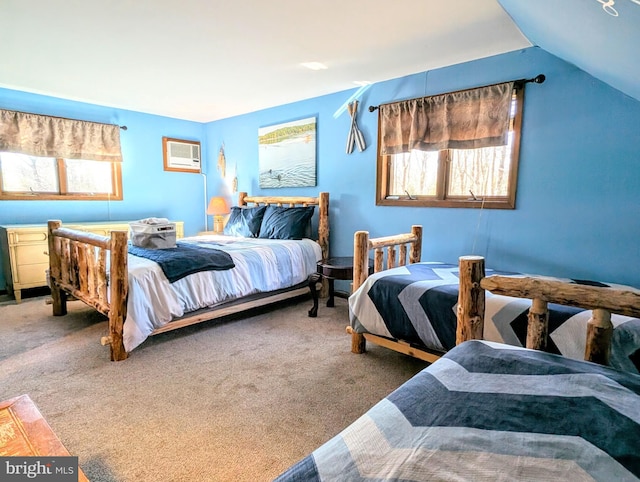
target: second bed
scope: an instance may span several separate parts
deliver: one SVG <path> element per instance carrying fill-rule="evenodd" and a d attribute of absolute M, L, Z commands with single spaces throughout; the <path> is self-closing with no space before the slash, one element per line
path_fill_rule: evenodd
<path fill-rule="evenodd" d="M 357 232 L 354 239 L 354 280 L 353 293 L 349 299 L 350 331 L 352 335 L 352 352 L 364 352 L 365 340 L 432 362 L 455 346 L 458 326 L 458 302 L 460 286 L 460 264 L 421 261 L 422 228 L 415 225 L 410 233 L 370 239 L 366 231 Z M 532 299 L 500 295 L 486 291 L 481 339 L 527 347 L 527 327 Z M 550 302 L 546 319 L 548 335 L 545 351 L 576 359 L 584 359 L 587 346 L 586 329 L 592 314 L 588 307 L 573 307 Z M 632 309 L 628 316 L 617 314 L 611 316 L 611 348 L 607 364 L 622 370 L 637 373 L 640 367 L 640 320 Z M 593 289 L 621 288 L 620 286 L 584 280 L 563 280 L 557 282 L 575 284 L 576 288 Z M 487 268 L 486 275 L 522 276 L 517 273 L 500 272 Z M 367 276 L 370 252 L 374 253 L 374 274 Z M 637 297 L 637 291 L 629 287 L 629 292 Z"/>

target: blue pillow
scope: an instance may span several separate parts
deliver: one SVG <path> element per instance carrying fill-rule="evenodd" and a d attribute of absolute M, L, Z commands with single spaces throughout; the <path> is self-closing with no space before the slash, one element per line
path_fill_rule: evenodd
<path fill-rule="evenodd" d="M 248 208 L 233 206 L 231 210 L 230 216 L 224 228 L 223 232 L 225 235 L 256 238 L 259 233 L 262 220 L 266 210 L 266 206 L 259 206 Z"/>
<path fill-rule="evenodd" d="M 268 206 L 262 220 L 259 237 L 261 238 L 280 239 L 300 239 L 308 237 L 310 223 L 314 212 L 314 206 L 304 207 L 288 207 Z"/>

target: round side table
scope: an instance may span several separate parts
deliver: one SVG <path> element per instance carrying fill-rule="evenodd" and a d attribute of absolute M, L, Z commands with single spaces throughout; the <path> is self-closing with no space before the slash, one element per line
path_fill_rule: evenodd
<path fill-rule="evenodd" d="M 338 292 L 334 292 L 334 280 L 353 280 L 353 257 L 333 257 L 321 260 L 317 264 L 317 272 L 309 276 L 309 286 L 313 300 L 313 306 L 308 313 L 308 317 L 316 317 L 318 308 L 318 294 L 316 284 L 324 279 L 328 279 L 329 295 L 326 306 L 329 307 L 334 307 L 334 296 L 348 297 L 349 293 Z M 371 266 L 370 271 L 373 271 Z"/>

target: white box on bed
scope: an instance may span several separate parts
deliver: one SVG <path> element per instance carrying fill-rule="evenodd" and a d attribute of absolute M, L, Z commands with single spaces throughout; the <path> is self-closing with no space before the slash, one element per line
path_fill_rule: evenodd
<path fill-rule="evenodd" d="M 152 224 L 142 223 L 130 223 L 130 238 L 133 245 L 136 246 L 149 249 L 164 249 L 176 247 L 176 227 L 175 223 Z"/>

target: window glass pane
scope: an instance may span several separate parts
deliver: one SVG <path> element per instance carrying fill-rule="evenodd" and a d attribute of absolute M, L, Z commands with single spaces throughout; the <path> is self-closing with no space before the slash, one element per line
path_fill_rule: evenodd
<path fill-rule="evenodd" d="M 69 193 L 75 193 L 92 194 L 96 193 L 113 194 L 111 163 L 107 162 L 83 160 L 79 160 L 65 159 L 67 174 L 67 188 Z"/>
<path fill-rule="evenodd" d="M 439 152 L 435 151 L 428 152 L 413 150 L 409 153 L 395 154 L 391 156 L 389 174 L 389 195 L 394 196 L 407 196 L 407 193 L 413 196 L 436 196 Z"/>
<path fill-rule="evenodd" d="M 28 192 L 55 193 L 59 192 L 56 161 L 54 158 L 46 158 L 30 156 L 22 154 L 2 152 L 0 156 L 2 172 L 2 190 L 5 192 Z"/>
<path fill-rule="evenodd" d="M 476 149 L 461 150 L 457 149 L 450 151 L 451 157 L 449 181 L 447 191 L 449 196 L 458 197 L 482 197 L 486 196 L 497 197 L 506 197 L 509 192 L 509 176 L 511 147 L 507 146 L 491 147 Z"/>

